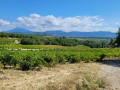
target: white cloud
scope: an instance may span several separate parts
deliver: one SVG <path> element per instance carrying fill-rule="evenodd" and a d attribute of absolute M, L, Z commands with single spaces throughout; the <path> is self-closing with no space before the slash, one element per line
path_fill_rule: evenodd
<path fill-rule="evenodd" d="M 12 25 L 10 22 L 0 19 L 0 31 L 2 31 L 6 30 L 11 29 Z"/>
<path fill-rule="evenodd" d="M 40 31 L 56 30 L 62 30 L 67 32 L 70 31 L 79 31 L 83 32 L 96 31 L 112 31 L 116 29 L 108 27 L 102 28 L 100 28 L 104 26 L 104 19 L 101 18 L 97 16 L 83 16 L 67 17 L 64 18 L 60 17 L 56 17 L 52 15 L 45 16 L 41 16 L 38 14 L 32 14 L 28 17 L 25 16 L 17 18 L 15 22 L 11 23 L 7 21 L 5 21 L 1 19 L 0 20 L 0 31 L 2 26 L 3 31 L 4 30 L 5 30 L 13 28 L 22 28 L 27 29 L 33 31 L 38 31 L 42 32 Z"/>
<path fill-rule="evenodd" d="M 102 19 L 96 16 L 90 17 L 92 16 L 85 16 L 81 17 L 83 16 L 68 17 L 64 18 L 60 17 L 56 17 L 52 15 L 45 16 L 41 16 L 38 14 L 32 14 L 28 17 L 21 17 L 17 18 L 16 22 L 14 22 L 15 26 L 18 27 L 24 28 L 34 31 L 40 31 L 55 30 L 73 31 L 89 31 L 89 28 L 97 26 L 102 26 L 103 24 L 103 22 L 101 22 L 105 19 Z"/>
<path fill-rule="evenodd" d="M 119 25 L 120 23 L 116 22 L 115 25 Z"/>
<path fill-rule="evenodd" d="M 11 24 L 10 23 L 10 22 L 0 19 L 0 26 L 3 26 Z"/>
<path fill-rule="evenodd" d="M 31 14 L 30 17 L 37 18 L 41 17 L 40 16 L 39 14 Z"/>

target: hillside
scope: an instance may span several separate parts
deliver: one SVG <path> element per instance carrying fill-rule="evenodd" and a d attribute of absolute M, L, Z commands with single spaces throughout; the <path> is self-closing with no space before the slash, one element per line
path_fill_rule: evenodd
<path fill-rule="evenodd" d="M 17 28 L 10 30 L 4 32 L 8 33 L 19 33 L 28 34 L 32 34 L 34 32 L 24 29 L 20 28 Z"/>
<path fill-rule="evenodd" d="M 47 32 L 42 32 L 44 33 L 52 36 L 61 37 L 63 36 L 68 37 L 112 37 L 110 38 L 116 37 L 116 34 L 111 32 L 100 31 L 96 32 L 81 32 L 75 31 L 71 32 L 57 31 L 45 31 Z"/>
<path fill-rule="evenodd" d="M 61 30 L 52 31 L 51 29 L 51 31 L 39 32 L 35 32 L 28 30 L 20 28 L 15 28 L 17 29 L 7 30 L 9 31 L 5 31 L 3 32 L 10 33 L 15 33 L 30 34 L 46 34 L 51 36 L 60 37 L 107 37 L 112 38 L 116 37 L 116 34 L 111 32 L 104 31 L 92 32 L 81 32 L 75 31 L 69 32 L 65 32 Z"/>

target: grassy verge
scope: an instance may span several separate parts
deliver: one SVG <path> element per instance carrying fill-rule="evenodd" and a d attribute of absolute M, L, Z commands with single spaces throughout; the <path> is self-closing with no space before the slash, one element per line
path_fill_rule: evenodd
<path fill-rule="evenodd" d="M 50 90 L 97 90 L 101 88 L 104 88 L 107 84 L 107 82 L 102 77 L 98 75 L 100 69 L 100 65 L 96 63 L 81 63 L 77 64 L 71 64 L 57 65 L 57 66 L 52 68 L 48 68 L 44 67 L 41 71 L 29 71 L 11 70 L 12 69 L 3 70 L 4 74 L 1 74 L 0 79 L 0 90 L 4 89 L 5 90 L 10 90 L 8 89 L 15 90 Z"/>
<path fill-rule="evenodd" d="M 108 85 L 109 85 L 106 79 L 98 75 L 100 68 L 100 66 L 96 63 L 89 63 L 87 64 L 83 63 L 81 64 L 74 64 L 66 66 L 68 68 L 72 68 L 73 66 L 76 70 L 72 72 L 70 76 L 66 76 L 69 78 L 65 78 L 67 79 L 61 83 L 62 82 L 55 82 L 57 83 L 49 82 L 47 86 L 42 89 L 46 88 L 46 90 L 96 90 L 103 89 Z"/>

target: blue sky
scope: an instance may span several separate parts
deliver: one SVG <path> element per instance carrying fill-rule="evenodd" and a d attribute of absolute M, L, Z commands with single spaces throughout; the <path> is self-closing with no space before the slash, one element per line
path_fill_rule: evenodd
<path fill-rule="evenodd" d="M 120 22 L 120 8 L 119 3 L 120 5 L 120 0 L 0 0 L 0 31 L 9 30 L 9 29 L 18 28 L 23 28 L 28 29 L 34 31 L 40 31 L 55 30 L 74 31 L 109 31 L 116 32 Z"/>

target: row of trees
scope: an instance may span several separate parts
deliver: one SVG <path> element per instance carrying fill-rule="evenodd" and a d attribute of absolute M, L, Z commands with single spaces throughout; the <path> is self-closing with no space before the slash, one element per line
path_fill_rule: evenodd
<path fill-rule="evenodd" d="M 42 44 L 47 45 L 55 45 L 68 46 L 72 46 L 83 45 L 88 46 L 92 48 L 102 48 L 107 47 L 108 44 L 106 42 L 96 41 L 88 40 L 84 40 L 72 39 L 64 37 L 51 37 L 47 38 L 43 37 L 40 38 L 36 37 L 34 38 L 22 38 L 21 40 L 21 44 L 26 45 L 44 45 Z"/>
<path fill-rule="evenodd" d="M 107 46 L 106 42 L 96 41 L 88 40 L 84 40 L 72 39 L 64 37 L 44 37 L 37 35 L 32 35 L 24 34 L 20 34 L 6 33 L 0 33 L 0 37 L 4 37 L 5 38 L 9 37 L 14 38 L 20 38 L 21 40 L 21 44 L 26 45 L 55 45 L 68 46 L 72 46 L 83 45 L 88 46 L 92 48 L 102 48 L 107 47 Z"/>

